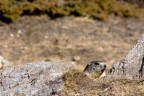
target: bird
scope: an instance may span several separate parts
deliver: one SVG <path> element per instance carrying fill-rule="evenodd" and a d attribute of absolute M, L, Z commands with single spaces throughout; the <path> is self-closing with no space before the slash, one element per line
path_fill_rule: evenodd
<path fill-rule="evenodd" d="M 90 79 L 94 79 L 105 76 L 105 71 L 106 67 L 105 63 L 104 63 L 100 61 L 91 61 L 91 62 L 87 64 L 83 71 Z"/>

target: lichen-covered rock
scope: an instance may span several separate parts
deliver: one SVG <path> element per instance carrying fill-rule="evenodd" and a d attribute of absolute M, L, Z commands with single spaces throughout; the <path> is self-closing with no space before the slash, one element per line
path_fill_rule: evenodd
<path fill-rule="evenodd" d="M 62 75 L 66 72 L 72 69 L 73 64 L 70 62 L 47 62 L 43 61 L 41 62 L 28 64 L 20 66 L 11 66 L 4 69 L 0 70 L 0 96 L 46 96 L 59 94 L 59 92 L 63 89 L 64 85 L 64 82 L 62 78 Z"/>
<path fill-rule="evenodd" d="M 138 79 L 142 77 L 144 77 L 144 33 L 141 38 L 140 38 L 135 46 L 131 49 L 129 53 L 124 60 L 113 65 L 113 67 L 110 71 L 110 73 L 104 78 L 107 80 L 116 79 L 120 78 L 121 79 Z"/>

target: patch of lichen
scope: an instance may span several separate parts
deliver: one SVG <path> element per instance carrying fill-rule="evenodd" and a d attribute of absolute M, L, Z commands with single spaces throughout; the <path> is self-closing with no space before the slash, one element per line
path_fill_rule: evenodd
<path fill-rule="evenodd" d="M 19 17 L 23 15 L 35 15 L 48 14 L 49 17 L 55 18 L 63 16 L 67 16 L 71 15 L 78 16 L 85 16 L 90 17 L 96 19 L 102 20 L 106 20 L 109 16 L 111 14 L 113 14 L 117 16 L 126 17 L 140 17 L 142 13 L 140 11 L 139 13 L 139 8 L 131 4 L 127 3 L 128 2 L 123 3 L 117 0 L 0 0 L 0 19 L 6 22 L 9 22 L 14 21 Z"/>

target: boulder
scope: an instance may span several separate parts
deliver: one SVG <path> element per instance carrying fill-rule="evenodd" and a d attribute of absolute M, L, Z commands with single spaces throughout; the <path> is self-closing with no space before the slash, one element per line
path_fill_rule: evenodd
<path fill-rule="evenodd" d="M 1 70 L 0 71 L 0 96 L 46 96 L 57 95 L 63 89 L 64 85 L 63 74 L 73 68 L 73 63 L 71 62 L 50 62 L 40 61 L 42 62 L 35 63 L 31 63 L 19 66 L 13 66 L 7 67 Z"/>
<path fill-rule="evenodd" d="M 126 57 L 121 61 L 113 65 L 112 69 L 110 70 L 108 74 L 104 79 L 106 80 L 121 79 L 127 79 L 134 80 L 139 79 L 143 77 L 144 77 L 144 33 L 141 38 L 140 38 L 135 46 L 131 49 Z"/>

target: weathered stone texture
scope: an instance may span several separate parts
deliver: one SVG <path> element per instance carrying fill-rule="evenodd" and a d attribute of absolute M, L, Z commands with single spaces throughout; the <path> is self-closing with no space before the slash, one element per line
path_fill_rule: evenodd
<path fill-rule="evenodd" d="M 108 80 L 113 79 L 119 79 L 117 78 L 126 79 L 138 79 L 142 77 L 144 77 L 144 33 L 141 38 L 138 41 L 136 45 L 132 48 L 128 54 L 125 59 L 120 62 L 117 63 L 113 65 L 113 68 L 111 69 L 109 74 L 107 74 L 109 75 L 104 78 Z"/>
<path fill-rule="evenodd" d="M 32 64 L 28 64 L 20 66 L 14 66 L 8 67 L 2 70 L 0 70 L 0 96 L 46 96 L 59 94 L 59 92 L 63 89 L 64 85 L 64 82 L 62 78 L 62 75 L 69 70 L 72 69 L 73 64 L 70 62 L 47 62 L 41 61 L 43 62 L 40 62 Z"/>

